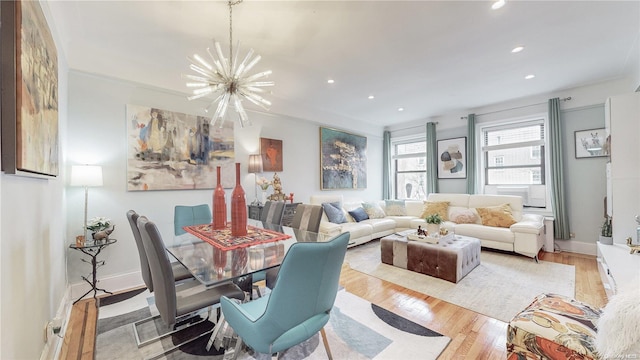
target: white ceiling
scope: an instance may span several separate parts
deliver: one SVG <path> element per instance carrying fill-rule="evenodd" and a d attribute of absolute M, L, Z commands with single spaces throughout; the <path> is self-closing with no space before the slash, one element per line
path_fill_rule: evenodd
<path fill-rule="evenodd" d="M 266 97 L 272 101 L 271 112 L 320 121 L 328 117 L 345 121 L 361 121 L 378 127 L 436 116 L 460 109 L 469 109 L 533 95 L 547 93 L 627 76 L 639 65 L 640 1 L 510 1 L 500 10 L 491 10 L 491 1 L 288 1 L 246 0 L 233 8 L 233 38 L 241 41 L 241 56 L 252 47 L 263 59 L 251 72 L 273 69 L 274 93 Z M 227 1 L 51 1 L 47 3 L 70 68 L 188 93 L 182 74 L 189 74 L 187 56 L 197 53 L 203 56 L 215 37 L 228 52 L 229 18 Z M 514 55 L 510 51 L 515 45 L 525 45 L 524 51 Z M 524 80 L 526 74 L 536 74 L 533 80 Z M 335 78 L 335 85 L 327 84 L 327 78 Z"/>

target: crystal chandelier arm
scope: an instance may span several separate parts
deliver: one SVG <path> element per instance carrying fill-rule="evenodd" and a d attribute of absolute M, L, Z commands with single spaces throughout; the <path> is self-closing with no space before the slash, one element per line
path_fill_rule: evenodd
<path fill-rule="evenodd" d="M 209 71 L 194 64 L 190 64 L 190 69 L 202 75 L 209 77 L 214 77 L 215 75 L 216 74 Z"/>
<path fill-rule="evenodd" d="M 222 72 L 223 76 L 228 77 L 229 77 L 230 74 L 229 63 L 222 53 L 222 50 L 219 43 L 215 41 L 215 47 L 218 58 L 222 66 Z"/>
<path fill-rule="evenodd" d="M 210 71 L 213 71 L 213 67 L 207 62 L 203 59 L 197 54 L 193 54 L 193 59 L 189 59 L 193 62 L 191 63 L 199 63 L 205 67 Z"/>
<path fill-rule="evenodd" d="M 208 84 L 209 80 L 210 79 L 198 76 L 188 74 L 184 74 L 183 77 L 187 79 L 197 81 L 203 83 Z"/>
<path fill-rule="evenodd" d="M 254 51 L 255 50 L 251 49 L 249 51 L 243 60 L 238 67 L 237 72 L 240 75 L 244 74 L 246 65 L 247 63 L 253 55 Z"/>
<path fill-rule="evenodd" d="M 239 96 L 235 95 L 233 96 L 234 104 L 235 108 L 239 115 L 241 121 L 240 122 L 241 126 L 243 127 L 246 125 L 251 125 L 251 124 L 248 118 L 246 111 L 245 111 L 240 99 Z"/>
<path fill-rule="evenodd" d="M 261 72 L 246 78 L 242 80 L 242 83 L 246 84 L 247 83 L 253 82 L 253 81 L 263 77 L 265 77 L 273 73 L 272 72 L 271 70 L 266 70 L 268 71 Z"/>
<path fill-rule="evenodd" d="M 261 60 L 261 56 L 259 55 L 257 55 L 246 67 L 243 71 L 241 75 L 242 75 L 247 72 Z"/>
<path fill-rule="evenodd" d="M 271 107 L 271 102 L 254 93 L 249 93 L 241 92 L 241 96 L 242 95 L 253 103 L 267 110 L 270 105 Z"/>

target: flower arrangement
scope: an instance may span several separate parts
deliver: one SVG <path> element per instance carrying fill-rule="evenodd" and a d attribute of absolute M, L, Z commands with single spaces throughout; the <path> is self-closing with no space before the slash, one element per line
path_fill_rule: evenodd
<path fill-rule="evenodd" d="M 111 225 L 111 219 L 109 219 L 105 217 L 94 217 L 88 221 L 86 226 L 87 230 L 89 230 L 93 232 L 96 232 L 104 230 L 110 227 Z"/>
<path fill-rule="evenodd" d="M 436 213 L 437 214 L 431 214 L 426 217 L 425 220 L 428 224 L 440 224 L 442 223 L 442 219 L 440 215 Z"/>
<path fill-rule="evenodd" d="M 256 184 L 264 191 L 266 191 L 272 184 L 272 182 L 264 177 L 261 177 L 256 179 Z"/>

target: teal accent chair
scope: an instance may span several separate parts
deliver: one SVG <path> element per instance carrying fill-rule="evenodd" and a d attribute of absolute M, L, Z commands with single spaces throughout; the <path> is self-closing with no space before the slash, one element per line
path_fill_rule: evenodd
<path fill-rule="evenodd" d="M 182 227 L 185 226 L 203 224 L 210 224 L 212 221 L 212 214 L 209 205 L 205 204 L 190 206 L 178 205 L 174 207 L 174 235 L 181 235 L 186 232 Z"/>
<path fill-rule="evenodd" d="M 223 316 L 234 331 L 239 335 L 233 356 L 238 356 L 243 342 L 256 352 L 270 354 L 281 352 L 310 338 L 320 330 L 327 354 L 331 358 L 330 350 L 323 327 L 329 321 L 330 313 L 337 295 L 340 274 L 350 236 L 348 231 L 327 242 L 306 242 L 293 244 L 288 251 L 280 267 L 277 283 L 270 293 L 256 300 L 245 303 L 239 303 L 223 296 L 220 300 Z"/>

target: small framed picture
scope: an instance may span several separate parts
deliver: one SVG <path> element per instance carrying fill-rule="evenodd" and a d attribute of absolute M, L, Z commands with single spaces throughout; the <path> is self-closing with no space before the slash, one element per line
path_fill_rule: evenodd
<path fill-rule="evenodd" d="M 606 140 L 606 135 L 605 128 L 600 128 L 596 129 L 591 129 L 575 131 L 575 155 L 576 159 L 585 158 L 602 157 L 608 155 L 605 144 Z"/>
<path fill-rule="evenodd" d="M 437 142 L 438 170 L 438 179 L 445 179 L 466 178 L 467 165 L 466 160 L 466 137 L 460 137 L 451 139 L 439 140 Z"/>

